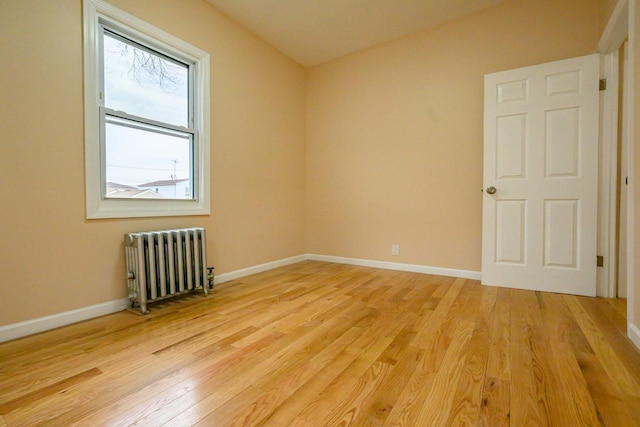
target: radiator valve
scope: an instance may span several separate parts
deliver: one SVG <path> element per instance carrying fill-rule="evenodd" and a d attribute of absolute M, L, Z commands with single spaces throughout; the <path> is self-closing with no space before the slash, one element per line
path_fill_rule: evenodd
<path fill-rule="evenodd" d="M 213 271 L 215 267 L 207 267 L 207 278 L 209 289 L 213 289 L 214 285 L 214 275 Z"/>

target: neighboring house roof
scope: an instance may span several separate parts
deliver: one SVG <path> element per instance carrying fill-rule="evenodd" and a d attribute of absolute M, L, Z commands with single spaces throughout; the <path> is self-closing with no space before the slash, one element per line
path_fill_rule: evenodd
<path fill-rule="evenodd" d="M 107 188 L 107 190 L 114 189 L 133 189 L 133 190 L 137 189 L 137 187 L 123 184 L 112 182 L 107 182 L 106 186 Z"/>
<path fill-rule="evenodd" d="M 106 197 L 117 198 L 165 198 L 163 195 L 149 189 L 141 190 L 133 188 L 134 189 L 120 189 L 117 188 L 113 189 L 107 190 Z"/>
<path fill-rule="evenodd" d="M 137 187 L 146 187 L 165 186 L 169 186 L 174 185 L 181 182 L 188 181 L 189 181 L 189 178 L 185 178 L 183 179 L 177 179 L 161 180 L 150 182 L 143 184 L 141 184 Z"/>

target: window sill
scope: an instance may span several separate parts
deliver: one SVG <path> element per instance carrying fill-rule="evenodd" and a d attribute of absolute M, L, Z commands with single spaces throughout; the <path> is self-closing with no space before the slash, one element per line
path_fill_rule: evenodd
<path fill-rule="evenodd" d="M 154 217 L 183 216 L 210 215 L 210 207 L 206 204 L 198 201 L 160 200 L 122 200 L 124 199 L 110 200 L 100 200 L 95 203 L 87 205 L 87 211 L 86 215 L 87 219 L 129 218 Z"/>

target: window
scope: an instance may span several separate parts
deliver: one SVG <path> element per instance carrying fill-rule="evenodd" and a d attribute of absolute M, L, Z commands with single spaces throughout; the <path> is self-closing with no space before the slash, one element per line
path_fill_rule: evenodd
<path fill-rule="evenodd" d="M 85 35 L 85 146 L 87 218 L 98 218 L 208 214 L 210 210 L 209 195 L 209 59 L 206 53 L 158 29 L 99 0 L 84 0 Z"/>

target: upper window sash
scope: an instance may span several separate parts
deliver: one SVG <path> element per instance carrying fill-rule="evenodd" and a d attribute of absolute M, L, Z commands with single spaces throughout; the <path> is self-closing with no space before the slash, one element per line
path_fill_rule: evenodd
<path fill-rule="evenodd" d="M 171 56 L 170 53 L 155 45 L 152 41 L 140 40 L 124 31 L 109 25 L 103 19 L 99 19 L 100 24 L 101 36 L 99 41 L 100 45 L 100 56 L 99 60 L 100 68 L 98 101 L 99 105 L 110 107 L 106 103 L 108 94 L 105 89 L 106 81 L 105 72 L 107 68 L 105 61 L 105 48 L 104 44 L 105 36 L 117 42 L 129 46 L 133 49 L 142 51 L 178 68 L 182 68 L 186 71 L 187 83 L 186 97 L 187 101 L 186 110 L 186 121 L 182 124 L 189 128 L 195 127 L 196 123 L 194 117 L 195 110 L 194 103 L 194 98 L 196 94 L 194 84 L 197 64 L 188 58 L 175 56 Z M 123 110 L 129 114 L 133 111 Z"/>

